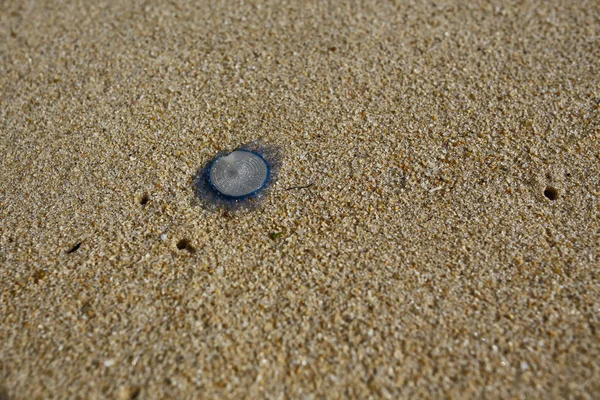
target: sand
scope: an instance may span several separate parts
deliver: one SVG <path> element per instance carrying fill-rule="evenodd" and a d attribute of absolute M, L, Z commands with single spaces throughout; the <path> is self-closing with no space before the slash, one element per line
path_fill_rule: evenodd
<path fill-rule="evenodd" d="M 0 399 L 395 398 L 600 398 L 600 2 L 524 1 L 493 4 L 482 1 L 391 2 L 233 1 L 199 2 L 159 1 L 31 2 L 3 0 L 0 9 Z M 194 196 L 193 179 L 198 170 L 216 154 L 260 139 L 283 150 L 279 178 L 257 210 L 232 212 L 214 210 Z"/>

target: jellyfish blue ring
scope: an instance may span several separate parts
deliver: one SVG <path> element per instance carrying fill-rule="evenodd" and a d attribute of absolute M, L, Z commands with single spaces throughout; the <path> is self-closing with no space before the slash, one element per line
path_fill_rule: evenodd
<path fill-rule="evenodd" d="M 199 169 L 193 182 L 196 196 L 210 209 L 223 208 L 229 211 L 248 211 L 257 209 L 266 198 L 267 194 L 276 181 L 282 164 L 282 153 L 278 147 L 264 143 L 261 139 L 240 146 L 231 152 L 221 152 Z M 236 162 L 240 162 L 241 166 L 235 166 Z"/>
<path fill-rule="evenodd" d="M 269 164 L 261 154 L 245 149 L 238 149 L 230 153 L 217 157 L 210 164 L 206 170 L 205 178 L 211 188 L 217 195 L 230 200 L 244 200 L 257 195 L 260 191 L 266 187 L 271 177 L 271 168 Z M 260 175 L 264 174 L 264 178 L 260 184 L 254 184 L 249 192 L 237 195 L 225 192 L 227 188 L 219 187 L 224 184 L 225 186 L 229 185 L 228 181 L 222 182 L 215 182 L 215 178 L 212 174 L 214 167 L 218 167 L 217 163 L 221 163 L 226 157 L 231 157 L 236 153 L 248 153 L 250 159 L 261 163 L 260 167 L 264 168 Z M 227 176 L 232 179 L 237 178 L 237 171 L 232 171 L 235 172 L 235 176 Z M 240 168 L 240 165 L 234 165 L 235 168 Z M 248 184 L 248 182 L 240 182 L 244 184 Z M 232 163 L 236 163 L 234 159 Z"/>

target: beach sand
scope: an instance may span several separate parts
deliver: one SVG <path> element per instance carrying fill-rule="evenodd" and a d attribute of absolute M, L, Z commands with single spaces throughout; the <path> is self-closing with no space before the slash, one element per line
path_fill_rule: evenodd
<path fill-rule="evenodd" d="M 483 1 L 390 2 L 240 1 L 191 2 L 167 1 L 30 2 L 7 0 L 0 2 L 0 399 L 395 398 L 599 398 L 600 390 L 600 2 L 524 1 L 493 4 Z M 230 212 L 212 208 L 195 196 L 193 181 L 198 170 L 216 154 L 258 139 L 283 151 L 279 178 L 257 209 Z"/>

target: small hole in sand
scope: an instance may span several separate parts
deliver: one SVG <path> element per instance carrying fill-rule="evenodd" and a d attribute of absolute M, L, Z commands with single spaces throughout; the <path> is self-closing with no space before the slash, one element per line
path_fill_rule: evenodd
<path fill-rule="evenodd" d="M 67 251 L 67 254 L 70 254 L 76 252 L 80 247 L 82 243 L 83 242 L 78 242 L 78 243 L 74 245 L 71 249 Z"/>
<path fill-rule="evenodd" d="M 135 400 L 139 398 L 140 397 L 141 389 L 139 386 L 132 386 L 128 387 L 122 388 L 119 394 L 119 399 L 128 400 Z"/>
<path fill-rule="evenodd" d="M 128 397 L 132 400 L 138 399 L 139 395 L 140 395 L 141 389 L 138 387 L 133 387 L 130 392 L 130 397 Z"/>
<path fill-rule="evenodd" d="M 194 247 L 188 239 L 182 239 L 178 241 L 177 245 L 176 245 L 178 250 L 186 250 L 191 253 L 195 253 L 196 249 Z"/>
<path fill-rule="evenodd" d="M 141 197 L 140 202 L 141 205 L 146 205 L 148 203 L 149 199 L 149 195 L 146 193 Z"/>
<path fill-rule="evenodd" d="M 559 195 L 558 191 L 556 188 L 548 186 L 544 191 L 544 196 L 553 201 L 558 199 Z"/>

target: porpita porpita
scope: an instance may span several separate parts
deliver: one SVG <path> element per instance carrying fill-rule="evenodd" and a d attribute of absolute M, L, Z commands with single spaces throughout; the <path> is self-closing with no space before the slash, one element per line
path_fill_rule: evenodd
<path fill-rule="evenodd" d="M 238 148 L 230 152 L 220 152 L 200 170 L 195 178 L 194 185 L 198 197 L 211 207 L 217 206 L 229 209 L 235 209 L 243 207 L 255 207 L 265 196 L 277 177 L 281 160 L 280 153 L 275 147 L 267 146 L 254 142 Z"/>

